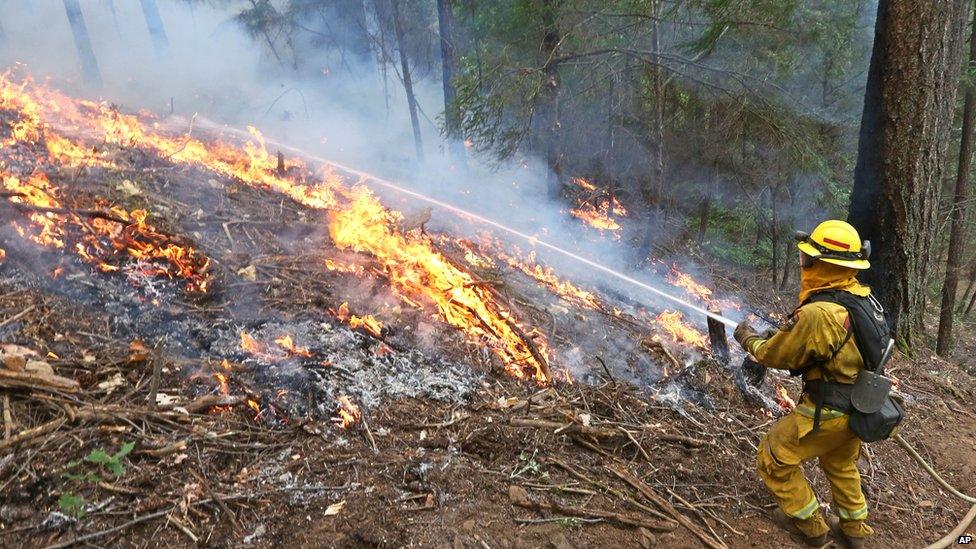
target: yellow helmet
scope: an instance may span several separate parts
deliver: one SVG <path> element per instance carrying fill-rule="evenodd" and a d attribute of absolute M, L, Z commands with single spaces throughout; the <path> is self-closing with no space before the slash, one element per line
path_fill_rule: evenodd
<path fill-rule="evenodd" d="M 835 220 L 827 220 L 818 225 L 811 235 L 798 231 L 796 235 L 799 250 L 813 258 L 829 263 L 860 270 L 866 269 L 870 267 L 869 257 L 871 252 L 870 240 L 862 242 L 856 229 L 845 221 Z"/>

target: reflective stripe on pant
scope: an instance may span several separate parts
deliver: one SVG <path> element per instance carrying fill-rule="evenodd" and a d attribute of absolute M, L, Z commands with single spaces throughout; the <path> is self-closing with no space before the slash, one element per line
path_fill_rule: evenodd
<path fill-rule="evenodd" d="M 860 478 L 856 463 L 862 442 L 847 428 L 847 416 L 842 414 L 823 414 L 818 432 L 812 433 L 812 418 L 807 416 L 802 406 L 778 420 L 760 442 L 757 458 L 757 467 L 761 477 L 784 513 L 798 519 L 807 519 L 814 515 L 819 508 L 816 496 L 805 479 L 800 464 L 810 459 L 817 458 L 831 485 L 833 501 L 841 520 L 864 520 L 867 516 L 867 506 L 861 489 Z"/>

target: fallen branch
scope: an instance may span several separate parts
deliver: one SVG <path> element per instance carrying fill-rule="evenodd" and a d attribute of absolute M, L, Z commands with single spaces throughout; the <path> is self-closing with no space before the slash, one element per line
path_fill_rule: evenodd
<path fill-rule="evenodd" d="M 196 399 L 183 407 L 188 413 L 193 414 L 206 410 L 214 406 L 232 406 L 241 403 L 245 397 L 241 396 L 215 395 L 205 395 Z"/>
<path fill-rule="evenodd" d="M 602 519 L 630 526 L 641 527 L 667 532 L 674 529 L 673 525 L 659 522 L 649 521 L 630 513 L 621 513 L 599 510 L 568 507 L 553 503 L 543 502 L 534 502 L 528 498 L 527 492 L 519 486 L 512 484 L 509 488 L 509 496 L 512 504 L 526 509 L 553 511 L 565 515 L 575 517 L 581 517 L 589 519 Z"/>
<path fill-rule="evenodd" d="M 32 305 L 19 313 L 1 322 L 0 323 L 0 329 L 18 320 L 26 315 L 35 309 L 36 307 Z"/>
<path fill-rule="evenodd" d="M 132 220 L 126 220 L 106 212 L 98 210 L 75 210 L 67 208 L 51 207 L 45 207 L 15 202 L 9 202 L 13 207 L 21 211 L 27 212 L 48 213 L 94 218 L 106 220 L 126 226 L 134 224 Z"/>
<path fill-rule="evenodd" d="M 622 438 L 630 439 L 633 435 L 620 429 L 588 426 L 577 424 L 564 424 L 543 420 L 516 417 L 509 420 L 510 425 L 517 427 L 527 427 L 549 429 L 553 430 L 554 434 L 579 434 L 599 439 Z M 683 435 L 656 433 L 642 431 L 641 433 L 658 440 L 682 443 L 694 447 L 699 447 L 712 444 L 712 442 Z"/>
<path fill-rule="evenodd" d="M 622 480 L 631 486 L 664 511 L 665 511 L 702 541 L 704 544 L 712 549 L 727 549 L 727 546 L 722 542 L 710 536 L 693 523 L 686 517 L 669 504 L 664 498 L 659 495 L 648 485 L 629 472 L 612 466 L 607 468 Z"/>
<path fill-rule="evenodd" d="M 0 387 L 7 388 L 22 388 L 59 392 L 76 393 L 80 388 L 79 383 L 75 380 L 55 375 L 39 375 L 27 372 L 16 372 L 0 368 Z"/>
<path fill-rule="evenodd" d="M 10 447 L 17 446 L 23 443 L 57 430 L 67 421 L 65 418 L 60 418 L 30 429 L 25 430 L 4 440 L 0 441 L 0 450 L 4 450 Z"/>

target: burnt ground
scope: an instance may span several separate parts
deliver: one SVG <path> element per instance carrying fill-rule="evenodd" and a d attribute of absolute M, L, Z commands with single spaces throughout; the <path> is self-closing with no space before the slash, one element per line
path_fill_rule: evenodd
<path fill-rule="evenodd" d="M 212 545 L 541 547 L 658 545 L 664 547 L 702 545 L 687 528 L 664 521 L 658 508 L 610 471 L 618 467 L 638 477 L 702 531 L 714 533 L 732 547 L 789 546 L 789 541 L 764 518 L 772 503 L 752 470 L 754 445 L 771 419 L 763 410 L 742 399 L 726 370 L 702 361 L 683 381 L 714 397 L 715 408 L 661 405 L 633 386 L 609 381 L 599 385 L 561 385 L 541 390 L 510 379 L 488 377 L 463 405 L 413 397 L 387 401 L 367 414 L 366 421 L 344 431 L 327 420 L 299 420 L 274 430 L 258 425 L 249 409 L 239 406 L 223 413 L 189 414 L 142 406 L 152 361 L 134 361 L 129 349 L 115 345 L 97 313 L 33 291 L 5 290 L 0 299 L 3 319 L 30 308 L 18 321 L 20 340 L 57 353 L 56 370 L 83 380 L 80 395 L 10 393 L 14 432 L 44 424 L 49 417 L 68 417 L 58 430 L 31 437 L 16 445 L 3 441 L 1 538 L 4 546 L 58 544 L 109 530 L 91 541 L 98 546 Z M 917 398 L 903 433 L 961 491 L 974 493 L 973 379 L 946 362 L 898 359 L 895 369 L 905 392 Z M 965 505 L 942 492 L 892 441 L 871 445 L 861 464 L 880 546 L 919 547 L 954 527 Z M 100 447 L 111 452 L 130 441 L 136 443 L 122 476 L 84 485 L 63 478 L 69 463 Z M 77 523 L 58 515 L 58 497 L 67 490 L 82 496 L 93 508 Z M 158 389 L 168 394 L 193 394 L 192 382 L 176 368 L 166 370 Z M 531 502 L 560 506 L 546 511 L 512 506 L 511 486 L 522 486 Z M 121 372 L 125 385 L 106 397 L 96 384 Z M 96 418 L 70 420 L 84 409 L 105 411 Z M 820 492 L 826 494 L 823 479 L 814 472 Z M 592 431 L 579 427 L 587 415 Z"/>
<path fill-rule="evenodd" d="M 105 275 L 73 255 L 42 249 L 3 232 L 6 257 L 0 264 L 0 341 L 32 349 L 61 376 L 79 382 L 78 390 L 4 386 L 4 437 L 0 442 L 0 544 L 39 546 L 410 546 L 493 547 L 646 546 L 789 546 L 790 541 L 765 518 L 774 505 L 752 469 L 758 437 L 782 410 L 770 399 L 779 385 L 798 393 L 796 381 L 774 376 L 762 391 L 745 391 L 735 367 L 722 366 L 700 348 L 669 341 L 635 315 L 583 309 L 555 298 L 510 270 L 478 273 L 526 324 L 546 327 L 556 360 L 575 361 L 575 382 L 544 388 L 508 377 L 495 357 L 416 309 L 402 306 L 370 259 L 334 250 L 317 214 L 288 200 L 197 168 L 176 165 L 137 150 L 102 146 L 119 168 L 45 167 L 76 207 L 110 203 L 151 209 L 155 226 L 212 258 L 213 290 L 205 296 L 184 293 L 180 282 L 146 278 L 138 268 Z M 903 433 L 957 489 L 974 494 L 976 385 L 971 372 L 917 350 L 914 357 L 898 356 L 892 367 L 910 411 Z M 879 545 L 923 546 L 953 528 L 968 506 L 946 494 L 892 441 L 870 445 L 861 462 Z M 379 336 L 348 328 L 335 317 L 342 301 L 355 313 L 381 312 L 385 328 Z M 343 394 L 361 407 L 362 417 L 346 429 L 334 421 Z M 332 272 L 323 265 L 323 255 L 361 268 L 357 275 Z M 284 354 L 272 342 L 289 334 L 308 354 Z M 238 341 L 243 330 L 262 345 L 261 352 L 243 352 Z M 819 492 L 829 499 L 823 478 L 811 467 Z M 129 443 L 132 452 L 113 461 L 111 456 Z M 225 390 L 217 383 L 217 373 L 227 377 Z M 461 251 L 443 249 L 460 262 Z"/>

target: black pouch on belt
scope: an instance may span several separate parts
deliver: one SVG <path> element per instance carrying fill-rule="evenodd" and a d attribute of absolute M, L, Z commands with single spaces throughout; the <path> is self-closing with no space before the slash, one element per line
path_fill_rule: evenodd
<path fill-rule="evenodd" d="M 885 376 L 866 370 L 861 370 L 852 388 L 850 400 L 854 409 L 849 418 L 848 426 L 863 442 L 874 442 L 888 438 L 903 419 L 904 409 L 890 397 L 891 380 Z"/>

